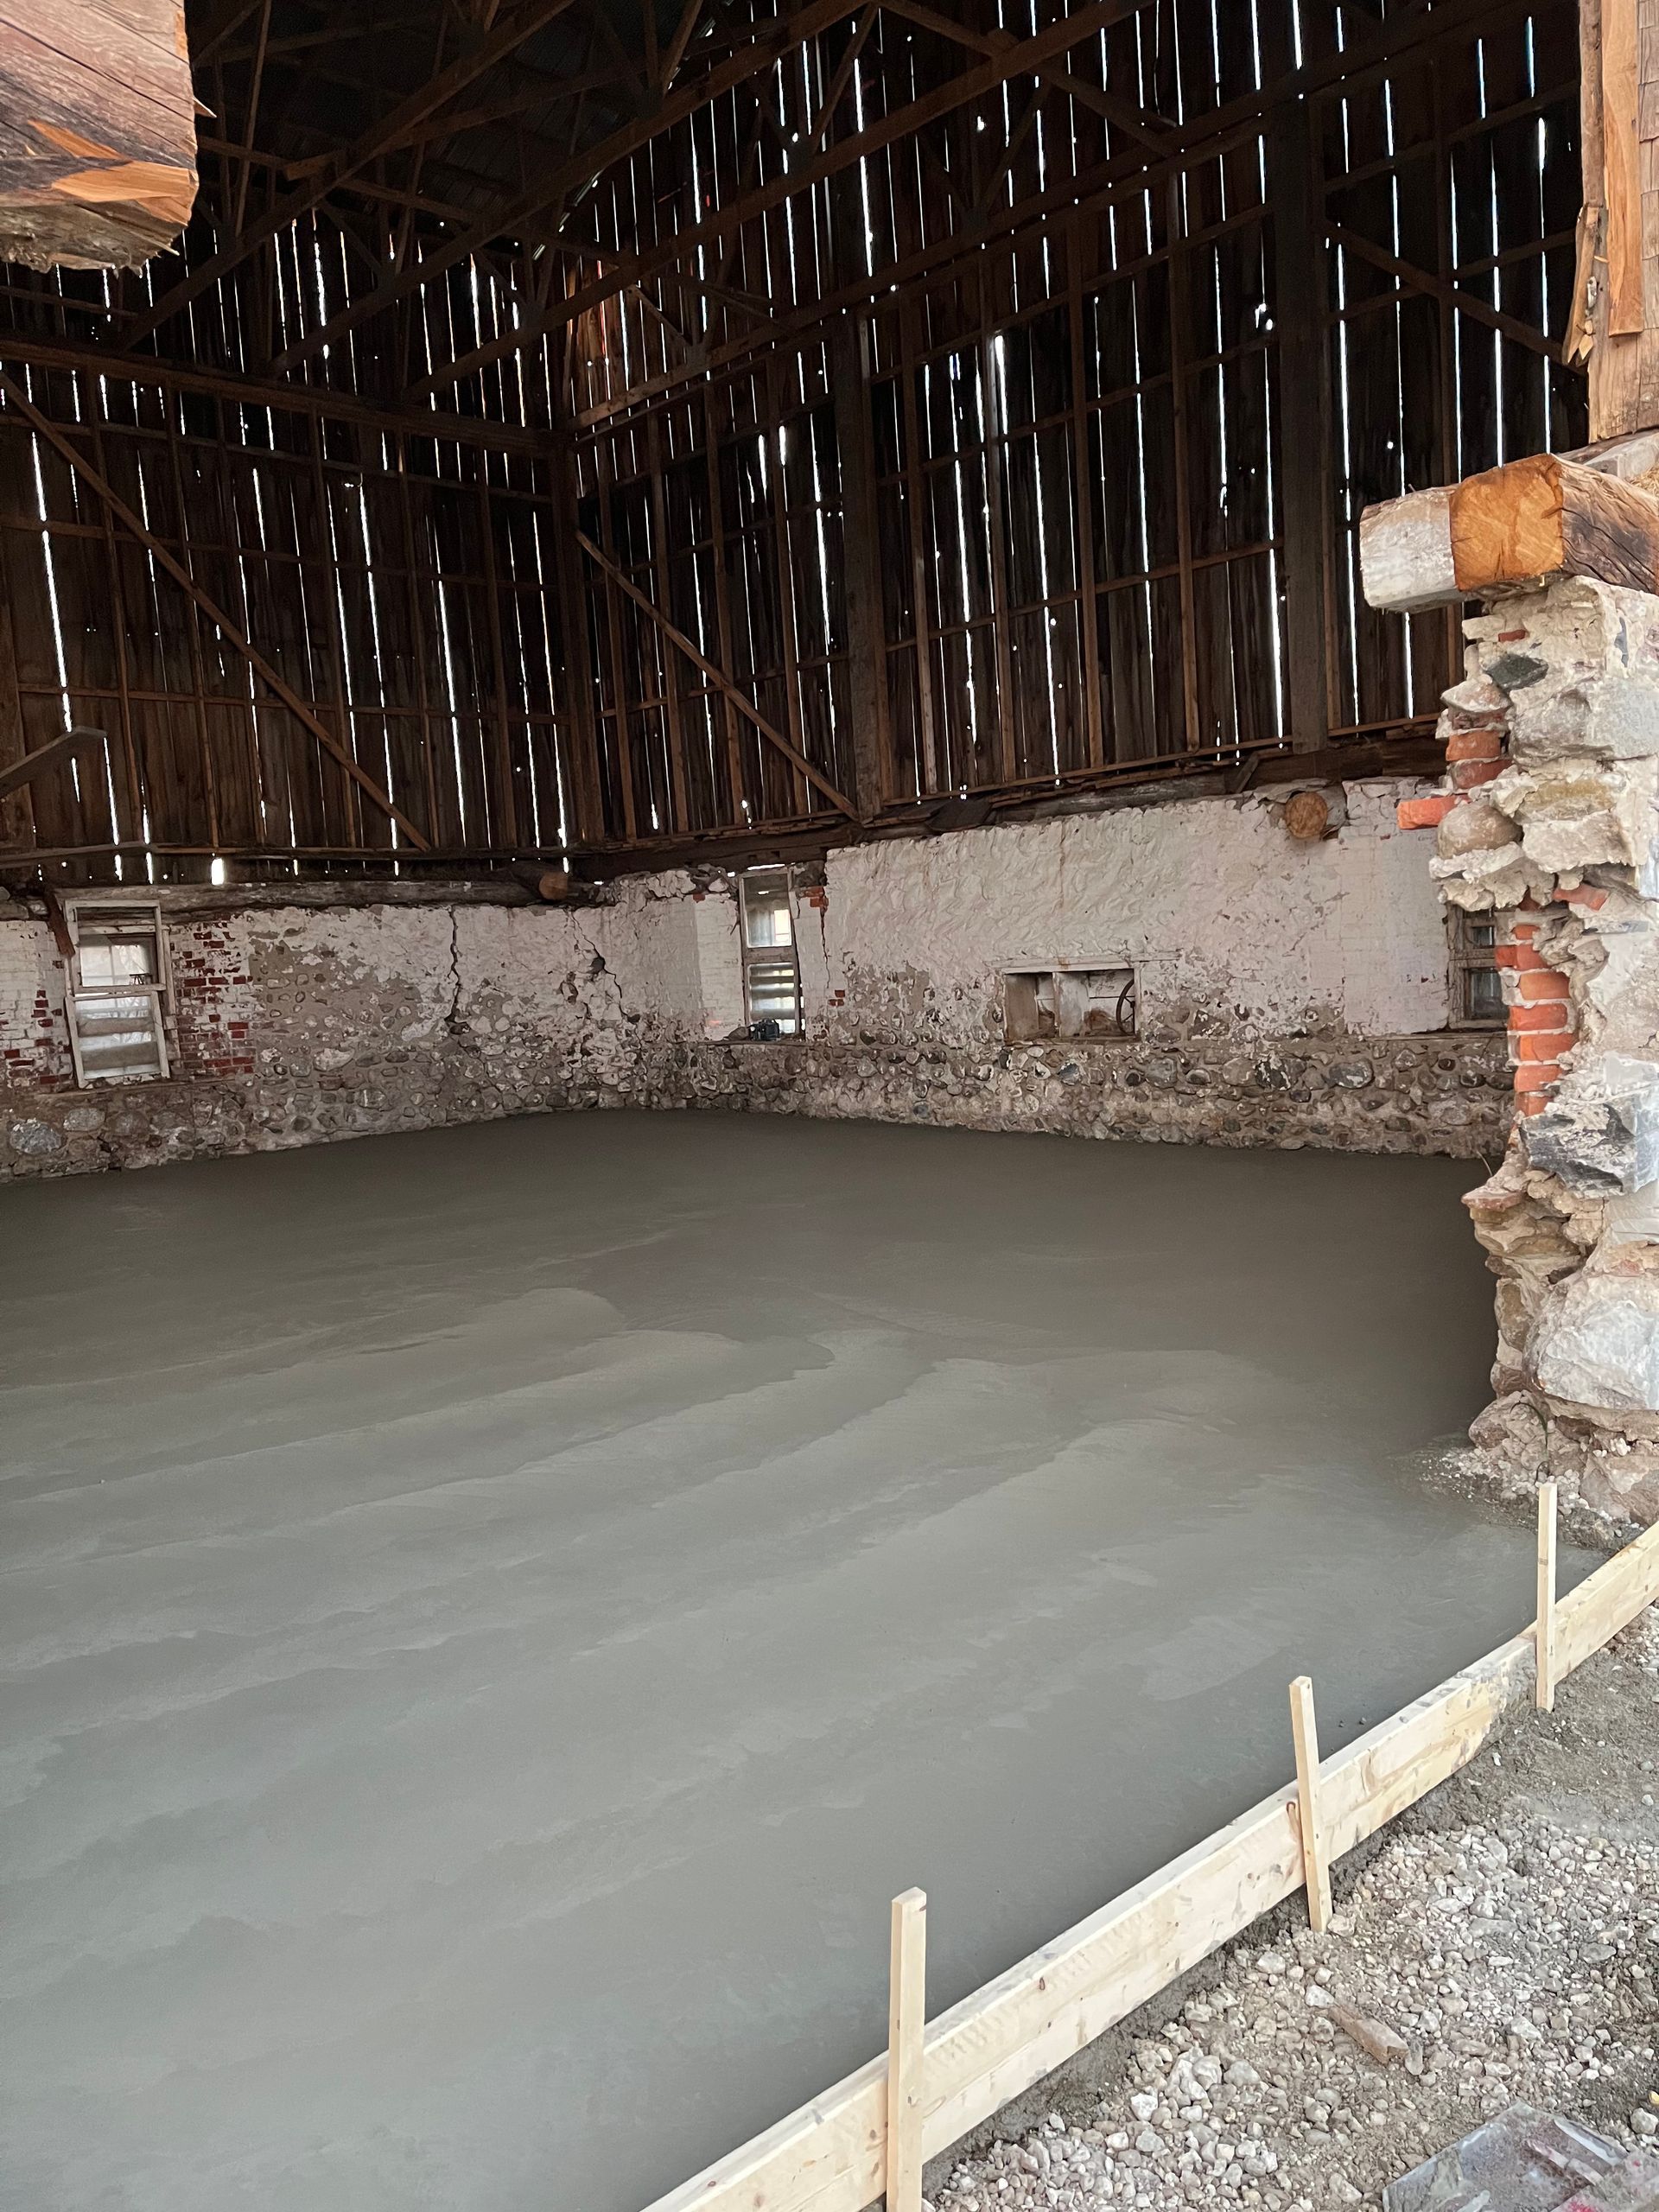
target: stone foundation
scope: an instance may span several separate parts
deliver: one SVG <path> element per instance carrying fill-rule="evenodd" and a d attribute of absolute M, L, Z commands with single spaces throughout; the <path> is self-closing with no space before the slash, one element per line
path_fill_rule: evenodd
<path fill-rule="evenodd" d="M 1580 579 L 1560 579 L 1544 588 L 1505 592 L 1465 627 L 1471 645 L 1467 680 L 1446 696 L 1452 789 L 1417 815 L 1439 818 L 1437 875 L 1452 902 L 1499 917 L 1518 1114 L 1502 1166 L 1466 1202 L 1497 1282 L 1497 1399 L 1471 1432 L 1497 1483 L 1555 1478 L 1566 1498 L 1621 1520 L 1659 1520 L 1659 599 Z"/>
<path fill-rule="evenodd" d="M 168 1011 L 173 1079 L 74 1089 L 62 963 L 43 910 L 0 902 L 0 1177 L 38 1176 L 300 1144 L 562 1108 L 709 1106 L 1154 1141 L 1498 1156 L 1508 1118 L 1509 1075 L 1502 1032 L 1453 1029 L 1446 929 L 1412 840 L 1397 833 L 1398 782 L 1349 786 L 1339 832 L 1306 845 L 1287 834 L 1283 796 L 1185 798 L 831 853 L 818 880 L 798 887 L 805 1035 L 769 1044 L 722 1041 L 742 1020 L 742 985 L 733 885 L 713 873 L 627 878 L 569 907 L 442 900 L 278 905 L 276 892 L 161 893 L 174 982 Z M 1140 999 L 1135 1037 L 1013 1043 L 1005 1032 L 1005 971 L 1030 961 L 1132 966 Z"/>

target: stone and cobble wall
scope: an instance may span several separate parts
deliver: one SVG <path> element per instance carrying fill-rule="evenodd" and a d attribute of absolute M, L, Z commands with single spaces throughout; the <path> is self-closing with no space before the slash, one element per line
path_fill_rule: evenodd
<path fill-rule="evenodd" d="M 1555 1478 L 1567 1497 L 1620 1519 L 1659 1520 L 1659 597 L 1567 577 L 1542 588 L 1501 591 L 1465 627 L 1471 647 L 1465 681 L 1446 696 L 1448 789 L 1402 808 L 1402 819 L 1437 828 L 1433 872 L 1449 903 L 1493 917 L 1499 929 L 1517 1116 L 1501 1166 L 1467 1201 L 1497 1284 L 1497 1398 L 1471 1430 L 1496 1479 Z"/>
<path fill-rule="evenodd" d="M 801 889 L 805 1036 L 768 1045 L 733 1040 L 743 1001 L 734 887 L 714 873 L 626 879 L 573 907 L 464 904 L 241 907 L 179 896 L 169 911 L 171 1080 L 74 1089 L 61 966 L 44 912 L 0 902 L 0 1177 L 122 1166 L 567 1107 L 704 1105 L 1167 1141 L 1490 1154 L 1502 1151 L 1510 1078 L 1502 1033 L 1450 1028 L 1446 931 L 1413 840 L 1397 834 L 1393 783 L 1351 786 L 1339 834 L 1305 845 L 1287 836 L 1281 798 L 1179 799 L 831 854 L 820 882 Z M 1134 966 L 1140 992 L 1139 1035 L 1130 1040 L 1010 1044 L 1003 1028 L 1003 971 L 1046 962 Z"/>

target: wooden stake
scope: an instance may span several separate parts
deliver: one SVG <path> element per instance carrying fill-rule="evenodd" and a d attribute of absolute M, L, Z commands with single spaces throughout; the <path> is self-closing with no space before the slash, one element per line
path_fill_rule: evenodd
<path fill-rule="evenodd" d="M 925 2012 L 925 1894 L 914 1888 L 896 1897 L 892 1904 L 886 2189 L 887 2212 L 921 2212 L 923 2165 L 921 2096 Z"/>
<path fill-rule="evenodd" d="M 1539 1484 L 1537 1544 L 1536 1680 L 1535 1702 L 1538 1711 L 1554 1710 L 1557 1669 L 1555 1611 L 1558 1494 L 1557 1483 L 1548 1481 Z"/>
<path fill-rule="evenodd" d="M 1304 1872 L 1310 1922 L 1315 1932 L 1324 1932 L 1332 1913 L 1332 1898 L 1318 1804 L 1319 1758 L 1313 1688 L 1310 1677 L 1301 1676 L 1290 1684 L 1290 1699 L 1295 1751 L 1297 1793 Z"/>

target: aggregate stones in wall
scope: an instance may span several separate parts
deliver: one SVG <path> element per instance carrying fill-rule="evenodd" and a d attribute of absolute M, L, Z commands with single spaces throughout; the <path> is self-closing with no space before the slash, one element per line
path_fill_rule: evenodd
<path fill-rule="evenodd" d="M 1545 587 L 1495 594 L 1467 627 L 1468 676 L 1445 702 L 1451 789 L 1407 814 L 1438 823 L 1435 874 L 1448 901 L 1498 917 L 1517 1112 L 1501 1166 L 1466 1200 L 1497 1282 L 1497 1398 L 1471 1431 L 1496 1483 L 1556 1478 L 1565 1497 L 1623 1521 L 1659 1519 L 1659 598 L 1588 580 L 1561 577 Z"/>
<path fill-rule="evenodd" d="M 765 1044 L 745 1036 L 735 887 L 715 870 L 626 877 L 557 907 L 474 892 L 391 905 L 332 887 L 324 904 L 201 888 L 159 893 L 170 955 L 169 1079 L 75 1088 L 60 957 L 39 901 L 0 899 L 0 1177 L 59 1174 L 576 1107 L 720 1108 L 1165 1141 L 1498 1156 L 1508 1117 L 1510 1075 L 1503 1032 L 1452 1027 L 1446 925 L 1414 840 L 1397 829 L 1398 780 L 1349 787 L 1340 832 L 1304 847 L 1286 834 L 1282 795 L 1172 800 L 836 851 L 796 881 L 804 1033 Z M 1006 974 L 1029 963 L 1122 964 L 1137 981 L 1134 1035 L 1018 1042 L 1006 1027 Z"/>

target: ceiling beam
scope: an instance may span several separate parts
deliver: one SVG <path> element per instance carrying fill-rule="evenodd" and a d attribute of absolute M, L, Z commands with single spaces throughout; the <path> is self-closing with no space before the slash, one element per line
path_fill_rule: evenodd
<path fill-rule="evenodd" d="M 644 283 L 697 249 L 850 166 L 1022 74 L 1039 75 L 1040 64 L 1150 5 L 1150 0 L 1092 0 L 1092 3 L 957 76 L 811 159 L 643 252 L 614 256 L 603 276 L 589 281 L 522 326 L 435 372 L 418 387 L 423 392 L 443 388 L 574 320 L 632 283 Z"/>
<path fill-rule="evenodd" d="M 807 0 L 807 3 L 764 26 L 753 39 L 703 77 L 670 93 L 657 105 L 556 166 L 515 200 L 501 204 L 465 230 L 435 245 L 418 262 L 391 276 L 372 293 L 340 310 L 316 331 L 287 348 L 272 365 L 280 372 L 294 366 L 327 346 L 335 346 L 347 332 L 500 236 L 519 238 L 563 206 L 567 195 L 726 92 L 734 89 L 839 20 L 855 12 L 856 0 Z"/>
<path fill-rule="evenodd" d="M 1097 86 L 1068 71 L 1057 62 L 1041 64 L 1035 72 L 1055 90 L 1062 91 L 1145 144 L 1162 148 L 1166 143 L 1172 125 L 1166 120 L 1110 89 Z M 1015 41 L 1015 35 L 1005 29 L 980 32 L 917 0 L 882 0 L 886 10 L 988 57 L 1006 52 Z"/>
<path fill-rule="evenodd" d="M 574 0 L 531 0 L 516 16 L 397 105 L 306 186 L 269 211 L 225 247 L 193 270 L 137 318 L 123 334 L 128 347 L 140 343 L 264 244 L 321 202 L 334 188 L 365 168 L 401 139 L 410 127 L 432 115 L 543 26 L 574 4 Z"/>

